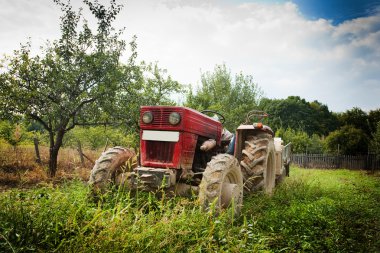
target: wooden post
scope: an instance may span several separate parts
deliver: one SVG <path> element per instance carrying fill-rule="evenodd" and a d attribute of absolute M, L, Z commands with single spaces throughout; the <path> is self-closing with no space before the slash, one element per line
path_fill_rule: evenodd
<path fill-rule="evenodd" d="M 104 147 L 103 152 L 105 152 L 108 146 L 109 138 L 107 137 L 106 143 Z"/>
<path fill-rule="evenodd" d="M 95 161 L 94 161 L 86 155 L 83 153 L 82 154 L 84 158 L 85 158 L 93 164 L 95 164 Z"/>
<path fill-rule="evenodd" d="M 39 164 L 43 163 L 41 161 L 39 149 L 39 145 L 38 138 L 34 137 L 33 141 L 34 141 L 35 152 L 36 156 L 36 162 Z"/>
<path fill-rule="evenodd" d="M 84 168 L 84 158 L 83 154 L 80 140 L 78 140 L 77 143 L 78 146 L 77 149 L 80 156 L 81 163 Z"/>

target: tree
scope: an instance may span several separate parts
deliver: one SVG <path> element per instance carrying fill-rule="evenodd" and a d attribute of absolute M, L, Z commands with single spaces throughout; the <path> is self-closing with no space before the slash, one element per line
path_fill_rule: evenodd
<path fill-rule="evenodd" d="M 340 122 L 341 126 L 351 125 L 352 126 L 358 129 L 360 129 L 369 137 L 371 133 L 369 119 L 368 114 L 361 109 L 357 107 L 352 108 L 352 109 L 340 114 L 338 114 L 338 118 Z"/>
<path fill-rule="evenodd" d="M 135 80 L 135 74 L 138 70 L 134 63 L 136 46 L 134 40 L 130 43 L 132 51 L 127 65 L 123 65 L 118 61 L 127 44 L 119 38 L 120 32 L 115 32 L 112 27 L 112 23 L 123 6 L 116 4 L 115 0 L 111 0 L 108 8 L 95 1 L 83 0 L 97 20 L 97 30 L 94 34 L 80 12 L 73 11 L 71 4 L 56 0 L 54 1 L 61 9 L 62 13 L 60 26 L 61 36 L 59 40 L 48 42 L 41 56 L 32 56 L 29 43 L 14 51 L 14 56 L 4 58 L 0 78 L 0 106 L 3 116 L 11 117 L 22 115 L 41 124 L 49 134 L 50 151 L 49 162 L 49 176 L 54 176 L 57 169 L 57 160 L 59 149 L 61 148 L 64 135 L 76 126 L 84 125 L 108 124 L 115 119 L 120 119 L 120 115 L 114 115 L 114 109 L 127 94 L 126 90 L 129 84 Z"/>
<path fill-rule="evenodd" d="M 265 98 L 261 100 L 260 108 L 265 111 L 270 115 L 266 122 L 269 125 L 275 130 L 282 128 L 290 128 L 299 131 L 303 131 L 310 135 L 315 134 L 322 135 L 326 135 L 331 131 L 336 130 L 339 124 L 335 115 L 331 112 L 329 110 L 327 106 L 322 104 L 318 101 L 308 102 L 298 96 L 290 96 L 285 99 L 273 99 Z"/>
<path fill-rule="evenodd" d="M 4 120 L 5 121 L 0 121 L 0 138 L 4 139 L 6 142 L 16 148 L 16 146 L 20 144 L 20 142 L 24 141 L 29 137 L 30 137 L 27 133 L 25 127 L 21 124 L 14 124 L 8 121 Z"/>
<path fill-rule="evenodd" d="M 373 133 L 372 137 L 373 137 L 370 143 L 370 145 L 371 151 L 377 154 L 380 154 L 380 120 L 377 125 L 376 132 Z"/>
<path fill-rule="evenodd" d="M 191 88 L 187 94 L 187 99 L 185 105 L 200 111 L 207 109 L 215 110 L 223 114 L 226 119 L 225 128 L 234 129 L 245 121 L 245 117 L 248 112 L 254 109 L 257 109 L 257 107 L 262 95 L 261 89 L 255 84 L 251 75 L 245 75 L 239 73 L 232 77 L 230 71 L 229 72 L 224 64 L 222 65 L 216 65 L 213 72 L 202 73 L 201 78 L 201 85 L 193 95 Z"/>
<path fill-rule="evenodd" d="M 141 97 L 147 102 L 144 104 L 157 105 L 174 105 L 175 103 L 169 98 L 171 94 L 178 93 L 183 93 L 183 86 L 177 81 L 173 80 L 171 76 L 167 74 L 167 70 L 158 67 L 157 63 L 153 64 L 145 64 L 144 62 L 140 65 L 144 76 L 143 80 L 142 89 L 143 93 Z"/>
<path fill-rule="evenodd" d="M 310 137 L 306 132 L 302 131 L 296 130 L 289 128 L 285 129 L 281 128 L 276 131 L 276 136 L 282 138 L 285 144 L 291 142 L 292 152 L 295 153 L 307 153 L 318 154 L 323 152 L 323 142 L 319 136 L 315 134 L 314 134 Z"/>
<path fill-rule="evenodd" d="M 330 133 L 326 138 L 325 141 L 326 148 L 329 153 L 338 153 L 339 149 L 339 154 L 352 155 L 363 154 L 368 152 L 368 145 L 369 139 L 365 132 L 361 129 L 359 129 L 351 125 L 345 125 L 339 129 Z"/>
<path fill-rule="evenodd" d="M 137 77 L 136 81 L 131 83 L 126 89 L 127 94 L 119 94 L 123 97 L 118 100 L 118 106 L 114 108 L 114 115 L 120 115 L 120 119 L 127 118 L 127 124 L 123 125 L 127 127 L 126 132 L 130 134 L 136 134 L 138 128 L 140 113 L 139 115 L 140 106 L 145 105 L 175 105 L 175 102 L 172 101 L 170 97 L 174 94 L 183 93 L 183 86 L 178 82 L 172 79 L 172 77 L 168 74 L 166 69 L 159 68 L 157 63 L 153 64 L 147 64 L 143 61 L 135 71 L 137 71 Z"/>
<path fill-rule="evenodd" d="M 368 116 L 370 128 L 371 132 L 374 133 L 377 131 L 377 127 L 379 122 L 380 122 L 380 109 L 377 109 L 369 111 Z"/>

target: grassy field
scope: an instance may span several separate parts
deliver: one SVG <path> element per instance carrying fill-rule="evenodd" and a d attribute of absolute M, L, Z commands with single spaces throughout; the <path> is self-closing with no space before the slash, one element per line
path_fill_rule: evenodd
<path fill-rule="evenodd" d="M 343 170 L 308 170 L 292 168 L 290 177 L 277 188 L 273 196 L 269 197 L 259 193 L 245 198 L 242 215 L 236 219 L 228 210 L 217 217 L 211 212 L 202 212 L 196 203 L 196 199 L 176 198 L 155 198 L 152 194 L 138 193 L 133 197 L 128 193 L 115 191 L 105 196 L 102 203 L 94 203 L 87 199 L 88 189 L 82 181 L 68 181 L 58 186 L 48 185 L 34 189 L 22 190 L 13 189 L 0 193 L 0 252 L 182 252 L 308 252 L 380 252 L 380 177 L 366 175 L 364 172 Z"/>

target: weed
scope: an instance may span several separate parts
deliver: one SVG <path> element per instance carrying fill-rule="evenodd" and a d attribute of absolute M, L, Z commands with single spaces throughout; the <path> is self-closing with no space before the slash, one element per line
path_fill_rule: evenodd
<path fill-rule="evenodd" d="M 241 216 L 235 220 L 232 210 L 223 211 L 217 217 L 211 212 L 203 212 L 194 199 L 168 198 L 163 194 L 159 197 L 154 194 L 142 192 L 132 193 L 115 188 L 105 194 L 100 202 L 94 202 L 88 199 L 89 189 L 82 181 L 74 180 L 55 186 L 49 184 L 36 189 L 10 190 L 0 194 L 0 252 L 28 252 L 32 251 L 55 252 L 225 252 L 255 252 L 259 251 L 286 252 L 308 251 L 313 252 L 377 252 L 380 248 L 380 208 L 378 204 L 380 199 L 379 178 L 366 175 L 362 172 L 342 170 L 308 170 L 293 168 L 291 178 L 287 178 L 276 190 L 272 197 L 259 193 L 246 197 Z"/>

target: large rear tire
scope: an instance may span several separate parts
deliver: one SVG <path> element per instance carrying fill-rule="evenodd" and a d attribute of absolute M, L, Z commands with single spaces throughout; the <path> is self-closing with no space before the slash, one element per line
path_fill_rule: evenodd
<path fill-rule="evenodd" d="M 111 185 L 121 185 L 125 183 L 126 177 L 126 173 L 131 171 L 136 165 L 134 159 L 136 155 L 134 151 L 121 147 L 113 147 L 102 153 L 102 155 L 96 161 L 91 173 L 89 181 L 89 185 L 91 186 L 93 193 L 97 194 L 100 193 L 104 193 L 107 188 Z"/>
<path fill-rule="evenodd" d="M 266 193 L 271 194 L 275 185 L 275 152 L 273 139 L 271 135 L 265 133 L 261 133 L 257 135 L 250 135 L 246 137 L 245 143 L 245 147 L 242 152 L 242 160 L 240 163 L 244 180 L 244 189 L 247 193 L 256 191 L 262 188 Z"/>
<path fill-rule="evenodd" d="M 235 216 L 239 214 L 241 210 L 243 199 L 243 177 L 237 159 L 233 156 L 226 154 L 220 154 L 213 157 L 211 161 L 208 163 L 203 175 L 202 181 L 199 187 L 199 200 L 202 206 L 206 209 L 215 203 L 215 210 L 217 213 L 226 208 L 232 206 L 234 209 Z"/>

